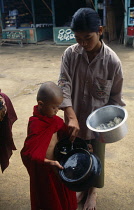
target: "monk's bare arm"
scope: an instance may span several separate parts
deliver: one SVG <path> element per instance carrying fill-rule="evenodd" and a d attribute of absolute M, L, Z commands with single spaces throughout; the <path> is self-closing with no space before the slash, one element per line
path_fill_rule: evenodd
<path fill-rule="evenodd" d="M 60 164 L 59 162 L 54 159 L 54 151 L 55 145 L 56 145 L 58 141 L 57 137 L 57 133 L 53 134 L 53 135 L 49 145 L 46 153 L 46 157 L 44 161 L 45 163 L 46 164 L 54 166 L 56 166 L 60 169 L 64 169 L 63 168 Z"/>

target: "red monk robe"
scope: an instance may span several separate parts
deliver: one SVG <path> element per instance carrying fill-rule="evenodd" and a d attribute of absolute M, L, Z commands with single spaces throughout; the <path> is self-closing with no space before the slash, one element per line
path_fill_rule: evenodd
<path fill-rule="evenodd" d="M 0 164 L 2 172 L 9 166 L 9 160 L 13 152 L 13 150 L 17 150 L 16 149 L 15 145 L 13 141 L 12 129 L 13 123 L 17 120 L 17 116 L 15 112 L 14 108 L 10 99 L 7 95 L 1 92 L 1 90 L 0 89 L 0 94 L 5 101 L 6 106 L 7 108 L 7 112 L 3 119 L 0 123 Z"/>
<path fill-rule="evenodd" d="M 76 193 L 68 189 L 62 182 L 59 177 L 54 171 L 53 167 L 49 165 L 44 164 L 44 160 L 46 156 L 46 152 L 52 137 L 55 132 L 61 133 L 65 131 L 65 125 L 62 119 L 57 116 L 50 118 L 41 115 L 38 111 L 37 106 L 35 106 L 33 116 L 29 118 L 28 131 L 28 135 L 25 141 L 24 146 L 21 152 L 22 161 L 26 167 L 30 177 L 30 184 L 31 206 L 31 210 L 37 210 L 41 209 L 46 210 L 76 210 L 77 206 L 76 197 Z"/>

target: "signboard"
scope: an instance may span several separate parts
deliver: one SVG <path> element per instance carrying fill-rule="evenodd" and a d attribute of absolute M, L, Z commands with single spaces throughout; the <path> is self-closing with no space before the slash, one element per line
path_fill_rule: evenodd
<path fill-rule="evenodd" d="M 73 44 L 76 43 L 75 37 L 73 32 L 72 31 L 69 27 L 54 27 L 53 29 L 54 41 L 56 44 L 67 45 Z"/>
<path fill-rule="evenodd" d="M 10 30 L 8 31 L 4 31 L 4 33 L 2 33 L 2 38 L 5 39 L 25 39 L 26 38 L 26 34 L 25 31 L 19 30 L 14 31 Z"/>

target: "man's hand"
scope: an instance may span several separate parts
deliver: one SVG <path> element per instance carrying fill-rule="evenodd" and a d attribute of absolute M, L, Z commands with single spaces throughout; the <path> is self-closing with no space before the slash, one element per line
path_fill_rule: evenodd
<path fill-rule="evenodd" d="M 69 130 L 70 140 L 73 142 L 75 139 L 79 131 L 80 130 L 78 121 L 74 111 L 72 107 L 68 107 L 64 108 L 65 115 L 67 119 L 67 122 L 66 122 L 68 126 Z"/>
<path fill-rule="evenodd" d="M 79 129 L 79 125 L 77 119 L 70 119 L 68 125 L 69 130 L 70 140 L 73 142 L 75 139 L 78 133 L 80 128 Z"/>
<path fill-rule="evenodd" d="M 45 158 L 44 162 L 45 164 L 58 167 L 59 169 L 63 169 L 63 168 L 58 161 L 50 160 Z"/>
<path fill-rule="evenodd" d="M 0 95 L 0 121 L 2 121 L 7 111 L 7 107 L 6 106 L 5 101 Z"/>

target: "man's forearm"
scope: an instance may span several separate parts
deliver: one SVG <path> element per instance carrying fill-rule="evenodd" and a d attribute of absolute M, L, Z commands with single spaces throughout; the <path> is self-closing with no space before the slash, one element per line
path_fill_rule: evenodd
<path fill-rule="evenodd" d="M 69 129 L 70 139 L 72 141 L 74 141 L 76 136 L 77 136 L 80 128 L 79 129 L 79 124 L 75 113 L 72 107 L 71 106 L 69 107 L 64 108 L 65 117 L 65 121 L 67 124 Z"/>
<path fill-rule="evenodd" d="M 77 119 L 76 115 L 72 107 L 70 105 L 69 107 L 65 107 L 64 110 L 64 112 L 66 116 L 68 119 L 69 120 L 73 119 Z"/>

